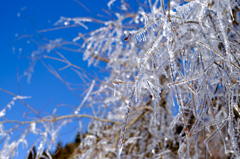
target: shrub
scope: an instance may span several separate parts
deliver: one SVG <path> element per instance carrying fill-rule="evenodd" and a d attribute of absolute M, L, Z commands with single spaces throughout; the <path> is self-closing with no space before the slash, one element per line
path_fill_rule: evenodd
<path fill-rule="evenodd" d="M 240 61 L 239 2 L 232 0 L 200 0 L 186 1 L 174 0 L 166 2 L 158 0 L 138 2 L 138 6 L 135 10 L 125 1 L 121 0 L 121 8 L 115 11 L 110 10 L 116 2 L 112 0 L 108 2 L 109 12 L 113 18 L 111 20 L 91 18 L 69 18 L 61 17 L 56 25 L 63 24 L 67 25 L 72 24 L 87 27 L 88 23 L 98 23 L 100 27 L 85 34 L 80 34 L 73 40 L 72 45 L 81 46 L 76 51 L 83 52 L 83 60 L 88 60 L 88 65 L 103 66 L 110 71 L 109 76 L 102 80 L 90 74 L 71 62 L 60 53 L 56 51 L 57 57 L 42 51 L 33 52 L 34 60 L 49 58 L 67 64 L 63 69 L 72 68 L 80 75 L 89 77 L 90 85 L 82 102 L 73 114 L 58 117 L 46 118 L 16 123 L 29 125 L 29 129 L 17 140 L 9 143 L 10 136 L 2 126 L 9 121 L 1 122 L 1 135 L 5 141 L 4 147 L 0 154 L 1 158 L 8 158 L 20 142 L 28 142 L 24 139 L 30 132 L 41 136 L 36 144 L 36 158 L 41 157 L 45 148 L 45 155 L 51 158 L 49 151 L 61 126 L 67 123 L 69 118 L 79 120 L 83 117 L 91 118 L 88 128 L 88 132 L 82 137 L 79 145 L 71 156 L 73 158 L 203 158 L 210 156 L 214 158 L 239 158 L 239 119 L 240 115 L 239 104 Z M 57 39 L 42 47 L 50 52 L 57 47 L 63 48 L 65 41 Z M 87 104 L 93 111 L 93 116 L 78 113 L 81 108 Z M 51 72 L 62 81 L 57 71 L 45 65 Z M 21 100 L 25 97 L 15 95 L 14 100 Z M 0 114 L 4 117 L 5 107 Z M 26 74 L 31 75 L 31 71 Z"/>

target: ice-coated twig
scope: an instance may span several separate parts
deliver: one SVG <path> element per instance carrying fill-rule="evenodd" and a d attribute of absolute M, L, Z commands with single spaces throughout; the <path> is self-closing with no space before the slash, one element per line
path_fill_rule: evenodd
<path fill-rule="evenodd" d="M 124 119 L 124 120 L 121 132 L 121 137 L 119 142 L 118 151 L 118 158 L 120 158 L 122 151 L 124 143 L 124 137 L 127 125 L 128 117 L 130 110 L 132 106 L 132 101 L 135 91 L 135 87 L 132 92 L 132 96 L 131 94 L 129 105 L 127 107 L 126 113 Z"/>
<path fill-rule="evenodd" d="M 78 107 L 74 113 L 77 114 L 78 114 L 78 113 L 86 100 L 87 100 L 92 91 L 95 84 L 95 80 L 93 80 L 91 86 L 90 86 L 88 91 L 86 95 L 79 106 Z"/>

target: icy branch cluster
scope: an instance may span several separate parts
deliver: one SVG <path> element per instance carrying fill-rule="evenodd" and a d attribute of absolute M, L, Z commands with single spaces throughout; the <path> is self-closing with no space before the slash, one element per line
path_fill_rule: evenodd
<path fill-rule="evenodd" d="M 67 64 L 61 70 L 71 67 L 88 86 L 85 96 L 80 104 L 69 118 L 79 118 L 86 117 L 92 119 L 88 126 L 88 132 L 81 139 L 81 143 L 78 147 L 79 151 L 74 151 L 73 158 L 184 158 L 205 158 L 212 156 L 216 158 L 240 158 L 240 97 L 240 25 L 240 3 L 236 0 L 192 0 L 188 2 L 177 0 L 166 1 L 160 0 L 150 0 L 142 2 L 136 2 L 138 7 L 132 10 L 131 5 L 122 0 L 116 1 L 112 0 L 106 5 L 113 10 L 115 4 L 121 3 L 121 11 L 106 12 L 112 16 L 111 20 L 88 18 L 67 18 L 63 17 L 55 24 L 73 22 L 87 28 L 86 22 L 100 24 L 98 29 L 92 30 L 87 34 L 80 34 L 72 40 L 75 46 L 81 45 L 78 51 L 83 53 L 83 60 L 88 60 L 88 65 L 103 66 L 110 72 L 108 77 L 101 79 L 86 72 L 66 59 L 61 53 L 57 53 L 58 57 L 43 54 L 45 58 L 49 58 Z M 54 129 L 54 124 L 58 119 L 41 118 L 37 121 L 29 123 L 31 128 L 27 130 L 41 136 L 37 154 L 41 156 L 46 145 L 49 150 L 52 143 L 55 139 L 55 135 L 64 122 Z M 2 129 L 5 122 L 1 122 L 0 135 L 5 137 L 6 148 L 0 152 L 0 156 L 4 156 L 12 143 L 8 142 L 7 130 Z M 92 108 L 92 116 L 81 114 L 81 109 L 84 105 Z M 25 143 L 26 132 L 13 144 Z M 63 80 L 54 69 L 47 67 L 58 79 Z M 38 125 L 45 127 L 46 131 L 38 130 Z M 52 46 L 62 42 L 51 41 Z M 0 117 L 4 116 L 5 108 L 0 113 Z M 74 92 L 70 85 L 65 83 L 68 88 Z"/>

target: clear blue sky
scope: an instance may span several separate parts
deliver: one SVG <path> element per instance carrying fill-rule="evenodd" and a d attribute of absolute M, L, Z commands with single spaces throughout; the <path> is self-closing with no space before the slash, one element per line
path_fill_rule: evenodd
<path fill-rule="evenodd" d="M 34 34 L 34 36 L 43 36 L 53 40 L 57 38 L 62 38 L 70 40 L 77 36 L 78 32 L 86 32 L 86 30 L 80 27 L 61 30 L 48 32 L 40 35 L 35 31 L 38 30 L 53 28 L 53 24 L 62 16 L 67 17 L 75 17 L 94 16 L 86 11 L 83 7 L 73 0 L 7 0 L 0 2 L 1 10 L 0 8 L 1 31 L 0 52 L 1 56 L 0 61 L 0 88 L 7 90 L 15 94 L 19 94 L 19 85 L 17 79 L 17 67 L 20 77 L 21 95 L 26 96 L 30 96 L 33 98 L 24 100 L 27 103 L 32 106 L 37 110 L 40 110 L 48 103 L 43 112 L 51 113 L 58 103 L 74 105 L 76 106 L 80 104 L 81 100 L 72 94 L 62 82 L 55 77 L 39 62 L 36 65 L 35 70 L 30 83 L 27 83 L 27 78 L 22 73 L 27 70 L 30 61 L 26 57 L 30 55 L 32 51 L 37 49 L 36 45 L 32 42 L 28 43 L 29 39 L 25 38 L 15 41 L 22 35 L 29 34 Z M 13 120 L 24 120 L 23 113 L 28 111 L 27 107 L 16 101 L 12 109 L 6 112 L 6 118 Z M 73 53 L 65 51 L 61 51 L 64 55 L 69 56 L 70 60 L 74 63 L 92 73 L 99 71 L 93 67 L 88 67 L 86 61 L 82 61 L 82 57 L 81 53 Z M 100 13 L 102 8 L 107 8 L 107 4 L 108 0 L 78 0 L 91 10 L 93 14 Z M 11 100 L 12 96 L 2 92 L 0 92 L 0 110 L 8 104 Z M 76 82 L 80 83 L 78 76 L 69 70 L 64 72 L 68 81 Z M 61 141 L 65 144 L 74 140 L 75 134 L 72 132 L 60 137 Z M 70 107 L 59 107 L 57 113 L 58 114 L 69 114 L 74 110 Z M 26 150 L 21 150 L 22 144 L 19 150 L 19 154 L 17 158 L 24 158 L 26 154 Z M 50 63 L 57 69 L 63 65 L 58 62 L 48 62 Z M 73 125 L 62 131 L 62 133 L 67 132 L 74 128 L 74 125 Z M 29 140 L 29 145 L 30 147 L 33 140 L 34 142 L 34 135 L 33 138 Z M 0 143 L 0 149 L 3 147 Z M 13 47 L 16 50 L 13 52 Z"/>

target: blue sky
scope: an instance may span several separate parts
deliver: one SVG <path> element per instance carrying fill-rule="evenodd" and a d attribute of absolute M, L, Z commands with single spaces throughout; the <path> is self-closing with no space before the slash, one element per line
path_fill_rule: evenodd
<path fill-rule="evenodd" d="M 0 4 L 2 7 L 0 11 L 1 29 L 0 54 L 1 54 L 0 63 L 0 88 L 7 90 L 15 94 L 19 94 L 19 84 L 17 78 L 17 69 L 20 77 L 20 85 L 21 95 L 26 96 L 30 96 L 33 98 L 23 100 L 37 110 L 41 110 L 44 106 L 43 112 L 52 113 L 57 104 L 67 104 L 76 106 L 80 104 L 81 100 L 72 94 L 62 82 L 51 74 L 40 62 L 37 62 L 30 84 L 27 82 L 27 78 L 22 74 L 27 70 L 30 61 L 26 58 L 31 54 L 31 52 L 37 49 L 37 46 L 27 38 L 17 39 L 23 35 L 34 35 L 34 37 L 40 37 L 42 36 L 52 40 L 59 38 L 63 38 L 71 41 L 80 32 L 84 33 L 88 31 L 80 27 L 54 31 L 38 34 L 37 30 L 53 28 L 53 24 L 62 16 L 67 17 L 89 17 L 101 12 L 102 7 L 106 9 L 108 0 L 78 0 L 93 12 L 92 14 L 88 12 L 80 5 L 76 2 L 72 0 L 8 0 L 6 1 L 1 1 Z M 24 111 L 30 113 L 24 105 L 16 101 L 14 106 L 9 110 L 7 110 L 5 118 L 13 120 L 24 120 L 23 115 Z M 93 74 L 99 70 L 93 67 L 88 67 L 87 62 L 82 60 L 82 56 L 81 53 L 73 53 L 65 51 L 61 51 L 61 53 L 67 56 L 74 63 Z M 12 96 L 2 92 L 0 92 L 0 110 L 8 104 L 11 100 Z M 80 83 L 80 80 L 76 74 L 69 70 L 64 72 L 63 72 L 67 80 Z M 59 137 L 60 139 L 65 144 L 74 140 L 75 136 L 74 132 Z M 69 114 L 75 110 L 70 107 L 58 107 L 57 114 Z M 60 62 L 46 60 L 57 69 L 63 66 Z M 25 151 L 20 148 L 18 158 L 24 158 L 26 154 L 26 149 Z M 65 132 L 72 130 L 76 126 L 72 125 L 65 130 Z M 31 144 L 31 140 L 30 138 L 29 147 Z M 52 51 L 49 55 L 53 55 Z M 86 120 L 82 121 L 86 123 Z M 33 114 L 29 116 L 34 116 Z M 45 114 L 40 114 L 44 116 Z"/>

